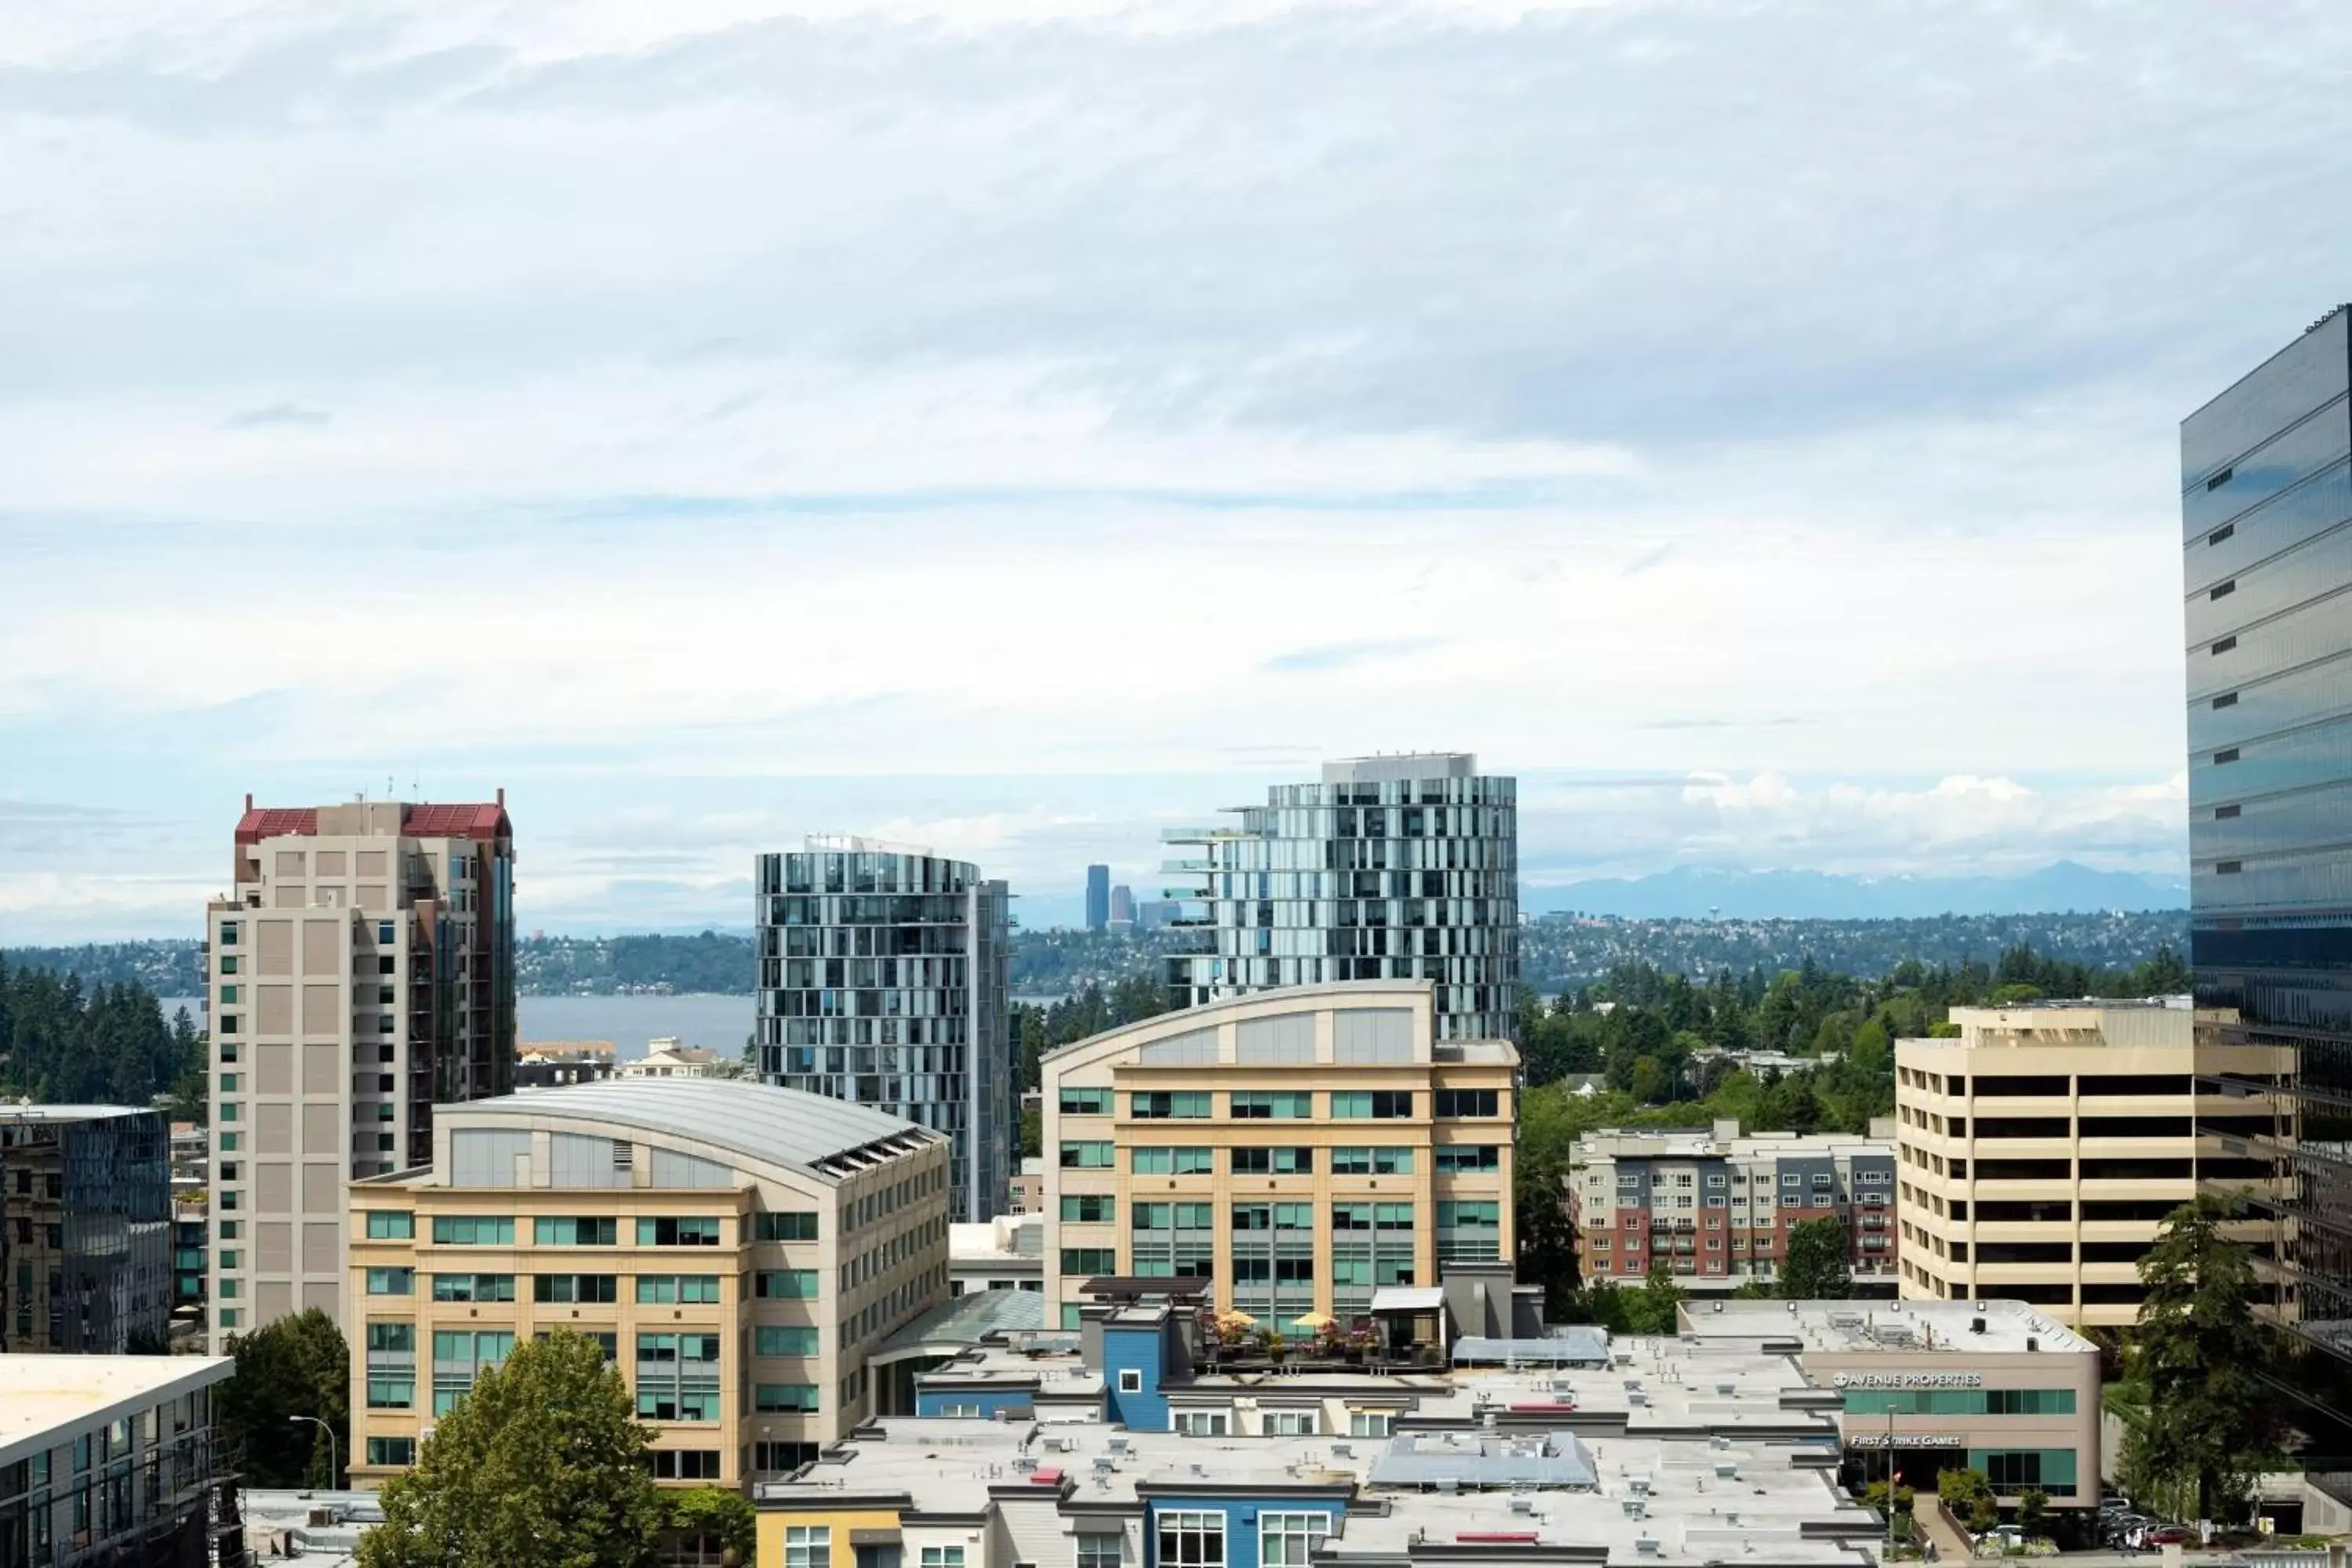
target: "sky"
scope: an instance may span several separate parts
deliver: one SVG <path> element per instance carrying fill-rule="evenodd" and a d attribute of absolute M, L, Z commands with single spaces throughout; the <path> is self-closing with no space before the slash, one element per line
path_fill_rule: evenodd
<path fill-rule="evenodd" d="M 1882 875 L 2009 875 L 2056 860 L 2172 875 L 2185 868 L 2177 424 L 2352 291 L 2352 7 L 2326 4 L 1788 3 L 973 0 L 559 0 L 450 5 L 92 0 L 0 11 L 0 942 L 195 933 L 242 804 L 509 795 L 526 931 L 748 926 L 751 858 L 817 830 L 926 842 L 1009 879 L 1032 925 L 1071 918 L 1087 861 L 1154 889 L 1162 827 L 1202 822 L 1337 755 L 1461 749 L 1522 780 L 1523 879 L 1535 887 L 1703 865 Z"/>

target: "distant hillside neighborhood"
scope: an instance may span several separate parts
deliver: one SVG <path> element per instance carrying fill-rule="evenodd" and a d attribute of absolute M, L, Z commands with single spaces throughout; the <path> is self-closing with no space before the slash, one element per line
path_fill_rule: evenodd
<path fill-rule="evenodd" d="M 1591 984 L 1627 963 L 1698 977 L 1760 969 L 1770 974 L 1812 963 L 1831 971 L 1876 978 L 1908 960 L 1933 967 L 1990 962 L 2021 945 L 2053 962 L 2123 971 L 2149 961 L 2165 950 L 2187 953 L 2187 913 L 2172 909 L 2135 913 L 1945 915 L 1918 919 L 1704 919 L 1549 915 L 1529 920 L 1521 931 L 1521 968 L 1525 984 L 1548 995 Z M 699 934 L 532 938 L 517 942 L 518 985 L 529 995 L 751 994 L 753 988 L 752 941 L 748 935 L 706 931 Z M 1052 998 L 1139 977 L 1156 981 L 1186 932 L 1014 931 L 1008 983 L 1014 996 Z M 195 943 L 155 942 L 5 950 L 0 957 L 8 966 L 75 973 L 86 986 L 135 983 L 160 996 L 192 996 L 204 989 Z"/>

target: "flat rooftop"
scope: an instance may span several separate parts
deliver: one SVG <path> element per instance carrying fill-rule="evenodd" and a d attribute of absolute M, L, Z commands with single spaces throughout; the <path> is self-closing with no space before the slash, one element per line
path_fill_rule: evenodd
<path fill-rule="evenodd" d="M 234 1371 L 234 1360 L 226 1357 L 0 1354 L 0 1466 L 14 1463 L 39 1449 L 59 1445 L 91 1427 L 226 1380 Z"/>
<path fill-rule="evenodd" d="M 1798 1302 L 1732 1300 L 1685 1305 L 1685 1333 L 1703 1341 L 1797 1342 L 1802 1350 L 1838 1353 L 1949 1353 L 2025 1352 L 2030 1346 L 2043 1352 L 2082 1352 L 2095 1349 L 2088 1340 L 2024 1302 L 1990 1299 L 1982 1301 L 1910 1300 L 1893 1301 L 1818 1300 Z"/>
<path fill-rule="evenodd" d="M 1190 1437 L 1170 1432 L 1134 1432 L 1097 1420 L 1028 1422 L 893 1417 L 871 1425 L 793 1481 L 759 1486 L 761 1503 L 840 1510 L 867 1498 L 911 1500 L 914 1515 L 981 1513 L 994 1493 L 1054 1486 L 1065 1515 L 1136 1504 L 1144 1494 L 1354 1490 L 1327 1549 L 1342 1561 L 1399 1560 L 1413 1543 L 1473 1544 L 1482 1534 L 1539 1548 L 1601 1549 L 1610 1563 L 1759 1562 L 1866 1567 L 1880 1521 L 1837 1491 L 1833 1445 L 1690 1435 L 1654 1437 L 1581 1434 L 1406 1433 L 1389 1440 L 1330 1436 Z"/>

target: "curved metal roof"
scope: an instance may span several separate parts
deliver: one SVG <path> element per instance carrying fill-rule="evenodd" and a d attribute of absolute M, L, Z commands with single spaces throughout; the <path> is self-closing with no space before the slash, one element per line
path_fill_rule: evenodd
<path fill-rule="evenodd" d="M 436 1116 L 453 1127 L 477 1115 L 564 1118 L 696 1140 L 757 1160 L 800 1168 L 829 1180 L 854 1173 L 847 1168 L 825 1169 L 826 1164 L 876 1145 L 911 1138 L 906 1146 L 942 1140 L 945 1135 L 871 1108 L 807 1092 L 743 1080 L 699 1079 L 614 1079 L 436 1107 Z"/>

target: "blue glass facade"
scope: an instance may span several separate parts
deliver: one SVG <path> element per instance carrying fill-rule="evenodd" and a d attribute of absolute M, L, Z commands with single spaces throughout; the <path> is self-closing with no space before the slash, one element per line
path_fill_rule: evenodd
<path fill-rule="evenodd" d="M 2248 1185 L 2273 1225 L 2264 1269 L 2278 1320 L 2313 1343 L 2352 1356 L 2352 310 L 2337 310 L 2183 423 L 2181 471 L 2192 904 L 2192 953 L 2200 1006 L 2235 1010 L 2236 1021 L 2206 1029 L 2205 1089 L 2244 1098 L 2287 1091 L 2275 1118 L 2208 1116 L 2200 1175 L 2231 1189 Z M 2224 1053 L 2233 1046 L 2284 1047 L 2292 1055 L 2291 1082 L 2232 1067 Z"/>
<path fill-rule="evenodd" d="M 873 1107 L 950 1135 L 953 1219 L 988 1220 L 1007 1208 L 1015 1130 L 1006 994 L 1009 898 L 1003 882 L 983 880 L 971 864 L 870 846 L 830 849 L 814 839 L 809 851 L 761 856 L 756 868 L 760 970 L 756 1029 L 761 1077 L 767 1082 Z"/>

